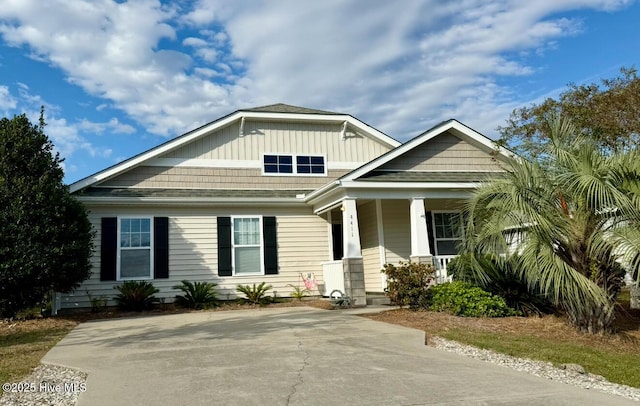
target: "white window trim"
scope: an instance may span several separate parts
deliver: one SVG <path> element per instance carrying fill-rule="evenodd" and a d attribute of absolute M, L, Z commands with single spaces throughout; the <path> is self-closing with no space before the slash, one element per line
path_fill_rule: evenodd
<path fill-rule="evenodd" d="M 242 277 L 249 276 L 247 277 L 265 275 L 264 262 L 264 247 L 263 216 L 259 215 L 237 215 L 231 217 L 231 243 L 232 265 L 232 276 L 237 277 Z M 259 218 L 259 230 L 260 236 L 259 241 L 260 263 L 260 272 L 246 273 L 236 274 L 236 247 L 254 247 L 257 245 L 240 245 L 236 246 L 235 241 L 235 220 L 240 218 Z"/>
<path fill-rule="evenodd" d="M 464 230 L 461 224 L 461 236 L 457 238 L 449 238 L 443 237 L 441 238 L 437 237 L 436 228 L 435 218 L 435 214 L 440 213 L 454 213 L 459 214 L 462 212 L 459 210 L 432 210 L 432 225 L 434 245 L 435 255 L 438 256 L 444 255 L 444 256 L 453 254 L 439 254 L 438 250 L 438 246 L 437 241 L 457 241 L 461 240 L 464 241 Z"/>
<path fill-rule="evenodd" d="M 304 154 L 282 153 L 263 153 L 261 159 L 262 169 L 262 176 L 301 176 L 324 177 L 328 176 L 328 165 L 327 158 L 325 154 Z M 264 160 L 266 155 L 285 156 L 292 156 L 292 173 L 271 173 L 265 172 L 265 164 Z M 297 156 L 308 157 L 322 157 L 324 161 L 324 169 L 323 173 L 297 173 Z"/>
<path fill-rule="evenodd" d="M 154 218 L 149 216 L 117 216 L 117 249 L 116 272 L 116 281 L 143 280 L 154 280 Z M 121 277 L 121 250 L 133 250 L 136 248 L 131 248 L 121 247 L 121 219 L 148 219 L 150 222 L 150 245 L 149 249 L 150 255 L 150 268 L 148 277 Z"/>

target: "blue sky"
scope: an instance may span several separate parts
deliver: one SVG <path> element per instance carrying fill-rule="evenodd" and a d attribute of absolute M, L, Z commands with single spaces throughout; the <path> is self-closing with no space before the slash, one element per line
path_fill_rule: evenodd
<path fill-rule="evenodd" d="M 401 141 L 407 140 L 443 120 L 455 118 L 492 138 L 514 108 L 555 96 L 570 83 L 589 83 L 617 75 L 621 67 L 639 66 L 640 4 L 630 0 L 511 0 L 481 1 L 411 0 L 239 1 L 207 0 L 175 1 L 47 0 L 0 0 L 0 115 L 8 117 L 25 112 L 36 123 L 40 106 L 46 105 L 47 133 L 65 160 L 66 182 L 73 182 L 240 108 L 282 103 L 348 113 Z"/>

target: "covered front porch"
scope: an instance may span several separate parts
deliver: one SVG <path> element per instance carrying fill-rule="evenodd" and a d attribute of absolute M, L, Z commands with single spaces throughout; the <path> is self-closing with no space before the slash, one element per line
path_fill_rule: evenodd
<path fill-rule="evenodd" d="M 418 197 L 396 196 L 379 197 L 366 195 L 359 197 L 346 196 L 333 204 L 317 211 L 327 222 L 331 242 L 328 247 L 331 260 L 322 264 L 325 295 L 329 295 L 335 288 L 354 298 L 357 305 L 365 305 L 367 295 L 381 295 L 386 287 L 386 276 L 380 271 L 385 264 L 411 261 L 432 264 L 436 272 L 436 284 L 450 280 L 446 266 L 456 255 L 456 248 L 462 239 L 462 230 L 457 220 L 467 193 L 449 192 Z"/>
<path fill-rule="evenodd" d="M 313 206 L 314 213 L 324 217 L 331 230 L 330 249 L 332 261 L 341 261 L 345 291 L 360 305 L 366 304 L 366 293 L 383 293 L 387 283 L 381 271 L 384 264 L 411 261 L 433 264 L 437 271 L 438 283 L 448 280 L 447 266 L 456 253 L 456 245 L 462 241 L 462 229 L 456 221 L 458 214 L 474 189 L 482 182 L 504 174 L 503 164 L 511 160 L 511 154 L 484 136 L 454 120 L 450 120 L 436 126 L 383 155 L 305 196 L 305 202 Z M 323 266 L 327 273 L 339 273 L 339 262 L 329 262 Z"/>

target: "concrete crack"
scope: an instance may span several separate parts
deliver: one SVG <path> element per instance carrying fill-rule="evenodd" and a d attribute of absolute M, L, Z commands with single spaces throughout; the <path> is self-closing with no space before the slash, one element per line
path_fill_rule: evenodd
<path fill-rule="evenodd" d="M 305 369 L 308 365 L 309 354 L 305 349 L 302 340 L 298 340 L 298 349 L 303 355 L 303 360 L 301 365 L 297 372 L 297 380 L 291 388 L 291 390 L 287 398 L 287 405 L 291 404 L 292 397 L 296 394 L 299 387 L 304 384 L 304 380 L 303 373 Z M 295 330 L 293 335 L 296 335 Z"/>

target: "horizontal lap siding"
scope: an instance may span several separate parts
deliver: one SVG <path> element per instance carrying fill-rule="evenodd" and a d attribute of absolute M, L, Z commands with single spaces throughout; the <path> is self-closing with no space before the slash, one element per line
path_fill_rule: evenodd
<path fill-rule="evenodd" d="M 386 261 L 387 263 L 396 264 L 400 261 L 408 261 L 411 252 L 409 200 L 382 200 L 382 211 Z"/>
<path fill-rule="evenodd" d="M 310 210 L 297 208 L 272 210 L 268 213 L 262 213 L 257 209 L 194 209 L 189 211 L 180 208 L 163 210 L 141 209 L 137 208 L 116 213 L 112 210 L 107 211 L 103 209 L 90 212 L 90 221 L 97 232 L 94 242 L 96 249 L 92 261 L 93 275 L 71 294 L 62 294 L 62 308 L 83 308 L 90 307 L 87 291 L 94 297 L 113 297 L 118 293 L 113 287 L 121 283 L 113 281 L 103 282 L 99 281 L 100 257 L 100 229 L 101 217 L 111 217 L 120 215 L 165 216 L 169 217 L 169 278 L 152 280 L 153 285 L 160 289 L 158 296 L 170 303 L 178 292 L 171 287 L 183 280 L 213 282 L 218 284 L 217 290 L 221 299 L 231 298 L 235 298 L 235 289 L 238 284 L 251 284 L 265 281 L 272 286 L 279 296 L 289 296 L 292 287 L 286 285 L 303 286 L 300 274 L 309 272 L 314 274 L 318 282 L 321 282 L 322 274 L 321 263 L 328 259 L 328 237 L 326 221 L 310 213 Z M 246 214 L 276 216 L 277 221 L 279 274 L 266 276 L 236 277 L 217 277 L 217 216 L 231 216 L 235 214 Z M 316 288 L 311 294 L 319 294 Z M 112 299 L 108 305 L 115 305 Z"/>
<path fill-rule="evenodd" d="M 382 287 L 380 259 L 376 209 L 376 203 L 374 201 L 358 206 L 358 219 L 360 230 L 360 235 L 365 277 L 365 290 L 368 292 L 382 292 Z"/>

